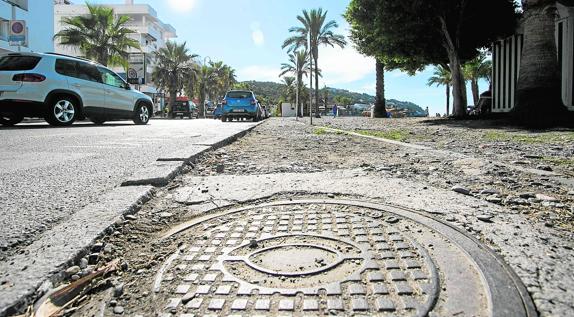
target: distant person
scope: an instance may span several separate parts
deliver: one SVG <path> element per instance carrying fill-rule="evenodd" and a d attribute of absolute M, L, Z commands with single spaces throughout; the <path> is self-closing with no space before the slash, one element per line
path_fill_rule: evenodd
<path fill-rule="evenodd" d="M 333 114 L 334 118 L 336 118 L 338 114 L 338 107 L 335 105 L 333 108 Z"/>

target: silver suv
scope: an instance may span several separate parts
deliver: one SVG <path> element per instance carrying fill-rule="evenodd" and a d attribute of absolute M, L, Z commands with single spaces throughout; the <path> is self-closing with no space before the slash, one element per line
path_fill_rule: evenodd
<path fill-rule="evenodd" d="M 0 56 L 0 124 L 9 126 L 14 125 L 22 121 L 24 117 L 37 117 L 44 118 L 49 124 L 57 126 L 69 126 L 77 119 L 88 118 L 96 124 L 103 124 L 106 120 L 131 119 L 137 124 L 147 124 L 153 109 L 152 99 L 148 96 L 131 88 L 121 77 L 111 70 L 97 63 L 84 59 L 52 53 L 8 53 Z"/>

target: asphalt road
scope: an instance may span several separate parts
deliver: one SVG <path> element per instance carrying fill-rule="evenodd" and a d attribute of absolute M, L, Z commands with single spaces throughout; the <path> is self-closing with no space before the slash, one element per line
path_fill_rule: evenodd
<path fill-rule="evenodd" d="M 34 236 L 50 228 L 56 223 L 64 220 L 76 211 L 95 201 L 97 197 L 122 183 L 125 179 L 154 162 L 159 158 L 192 146 L 209 145 L 250 127 L 254 123 L 223 123 L 217 120 L 206 119 L 202 120 L 152 120 L 147 126 L 137 126 L 130 122 L 119 122 L 109 123 L 103 126 L 96 126 L 90 123 L 77 123 L 70 127 L 62 128 L 54 128 L 42 123 L 21 124 L 11 128 L 0 127 L 0 239 L 0 260 L 15 251 L 19 245 L 28 244 L 34 240 Z"/>

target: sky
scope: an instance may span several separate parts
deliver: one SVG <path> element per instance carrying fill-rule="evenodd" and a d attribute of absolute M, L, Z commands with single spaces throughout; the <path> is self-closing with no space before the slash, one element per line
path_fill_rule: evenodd
<path fill-rule="evenodd" d="M 288 60 L 287 52 L 280 47 L 289 34 L 289 28 L 298 25 L 297 15 L 304 9 L 322 8 L 328 11 L 328 19 L 337 21 L 339 25 L 337 32 L 347 36 L 349 32 L 349 25 L 342 16 L 350 0 L 135 0 L 134 3 L 149 4 L 156 10 L 161 20 L 174 26 L 177 31 L 177 42 L 186 42 L 191 52 L 215 61 L 220 60 L 236 69 L 238 80 L 279 81 L 280 65 Z M 319 52 L 319 66 L 323 72 L 323 77 L 320 81 L 320 87 L 326 86 L 375 95 L 375 60 L 359 54 L 350 42 L 345 49 L 322 47 Z M 413 102 L 425 109 L 428 105 L 430 114 L 446 112 L 446 96 L 445 87 L 428 87 L 426 83 L 433 72 L 432 66 L 414 76 L 396 71 L 386 72 L 385 87 L 386 98 Z M 89 2 L 103 4 L 107 3 L 122 4 L 125 0 L 92 0 Z M 481 92 L 488 88 L 486 82 L 480 82 Z M 76 4 L 80 4 L 84 1 L 72 0 Z M 470 88 L 468 100 L 472 103 Z"/>

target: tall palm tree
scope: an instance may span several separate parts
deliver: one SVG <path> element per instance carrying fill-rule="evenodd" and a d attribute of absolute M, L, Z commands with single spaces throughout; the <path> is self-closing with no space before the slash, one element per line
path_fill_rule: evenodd
<path fill-rule="evenodd" d="M 299 110 L 301 90 L 303 86 L 303 82 L 302 81 L 303 77 L 308 75 L 310 71 L 309 55 L 307 51 L 303 50 L 299 50 L 289 54 L 289 63 L 284 63 L 280 66 L 282 71 L 279 76 L 281 77 L 289 73 L 293 75 L 296 79 L 296 107 L 298 114 L 300 110 Z M 301 109 L 300 115 L 303 116 L 303 110 Z"/>
<path fill-rule="evenodd" d="M 338 46 L 343 48 L 347 43 L 343 35 L 336 34 L 332 31 L 338 27 L 338 24 L 333 20 L 326 22 L 326 19 L 328 11 L 323 11 L 322 8 L 309 10 L 304 10 L 302 15 L 296 16 L 303 26 L 294 27 L 290 28 L 290 32 L 295 34 L 284 41 L 283 48 L 288 47 L 294 48 L 306 46 L 311 53 L 312 63 L 311 69 L 315 68 L 318 69 L 319 47 L 325 45 L 333 47 Z M 319 116 L 319 93 L 318 89 L 319 83 L 319 74 L 315 71 L 315 110 L 316 116 Z M 307 41 L 308 39 L 309 43 L 304 45 Z"/>
<path fill-rule="evenodd" d="M 159 49 L 155 54 L 156 66 L 152 74 L 152 79 L 157 86 L 163 88 L 169 92 L 169 117 L 173 117 L 173 108 L 177 97 L 177 93 L 183 89 L 189 77 L 194 73 L 193 60 L 197 55 L 189 53 L 186 43 L 180 44 L 171 41 L 167 41 L 166 46 Z"/>
<path fill-rule="evenodd" d="M 289 103 L 292 103 L 294 98 L 296 94 L 296 86 L 295 77 L 287 76 L 286 76 L 282 78 L 282 84 L 284 84 L 285 85 L 283 93 Z"/>
<path fill-rule="evenodd" d="M 463 66 L 463 70 L 464 76 L 466 80 L 470 81 L 471 85 L 471 89 L 473 97 L 474 105 L 478 105 L 479 99 L 480 98 L 478 81 L 481 79 L 486 79 L 491 83 L 492 71 L 492 61 L 486 59 L 485 54 L 480 54 L 479 56 L 472 60 L 468 62 Z"/>
<path fill-rule="evenodd" d="M 442 65 L 436 65 L 435 69 L 432 77 L 428 79 L 427 85 L 430 86 L 434 85 L 438 86 L 445 85 L 446 87 L 446 112 L 447 116 L 450 115 L 450 88 L 452 84 L 452 77 L 451 72 L 449 67 Z"/>
<path fill-rule="evenodd" d="M 516 99 L 513 113 L 516 118 L 525 124 L 535 126 L 552 124 L 566 112 L 561 96 L 561 83 L 555 35 L 556 0 L 522 0 L 522 6 L 524 10 L 523 22 L 524 28 L 524 43 L 516 92 Z"/>
<path fill-rule="evenodd" d="M 71 17 L 63 18 L 62 23 L 68 27 L 55 34 L 54 38 L 59 40 L 61 45 L 69 46 L 78 48 L 85 58 L 95 60 L 103 65 L 127 65 L 128 52 L 129 48 L 140 49 L 139 42 L 129 37 L 134 31 L 126 27 L 126 23 L 131 19 L 127 16 L 117 16 L 112 8 L 86 3 L 90 14 Z"/>
<path fill-rule="evenodd" d="M 205 103 L 208 98 L 217 98 L 216 94 L 217 92 L 214 88 L 216 87 L 218 78 L 218 74 L 213 62 L 209 62 L 198 66 L 198 90 L 200 102 L 199 109 L 199 115 L 204 118 L 206 114 Z"/>

